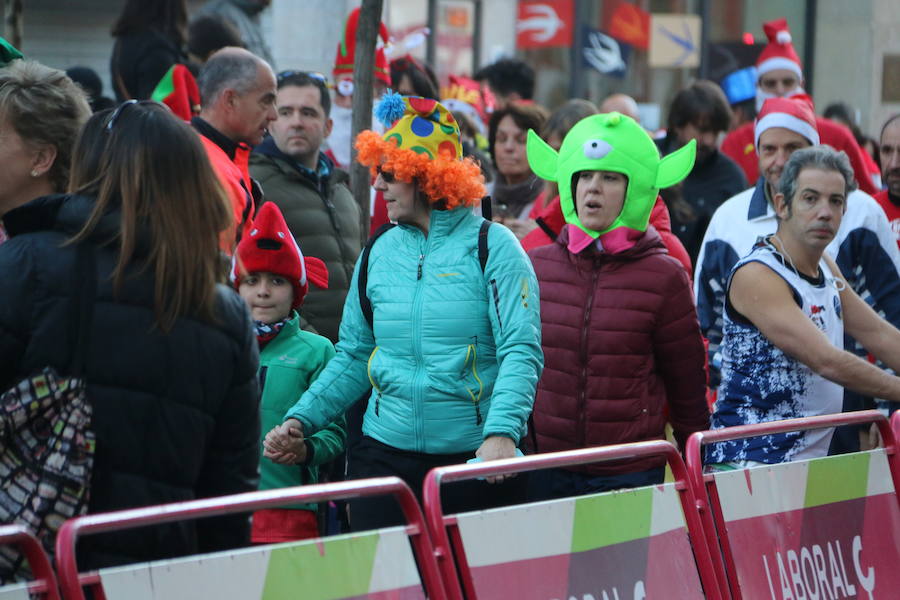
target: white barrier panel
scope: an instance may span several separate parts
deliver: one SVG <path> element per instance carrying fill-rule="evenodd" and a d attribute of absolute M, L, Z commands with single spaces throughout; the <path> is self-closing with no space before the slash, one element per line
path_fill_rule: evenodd
<path fill-rule="evenodd" d="M 102 584 L 108 600 L 195 600 L 199 598 L 214 598 L 218 600 L 293 600 L 301 597 L 305 600 L 353 600 L 360 599 L 383 600 L 424 600 L 424 594 L 405 527 L 396 528 L 269 546 L 100 570 Z"/>
<path fill-rule="evenodd" d="M 15 584 L 12 585 L 0 587 L 0 600 L 29 600 L 30 597 L 27 591 L 28 584 Z"/>

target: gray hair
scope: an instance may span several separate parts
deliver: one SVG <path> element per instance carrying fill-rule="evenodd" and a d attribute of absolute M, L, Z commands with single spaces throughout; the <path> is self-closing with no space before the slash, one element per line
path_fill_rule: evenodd
<path fill-rule="evenodd" d="M 248 53 L 228 52 L 221 52 L 215 54 L 205 63 L 200 72 L 197 80 L 201 99 L 201 108 L 207 108 L 215 104 L 221 94 L 227 89 L 232 89 L 242 95 L 250 91 L 254 86 L 259 68 L 264 64 L 260 59 Z"/>
<path fill-rule="evenodd" d="M 801 171 L 808 168 L 839 172 L 845 181 L 845 197 L 857 187 L 848 157 L 843 151 L 837 151 L 826 145 L 818 145 L 794 151 L 783 168 L 778 191 L 784 195 L 785 205 L 790 208 L 793 198 L 797 191 L 797 180 Z"/>

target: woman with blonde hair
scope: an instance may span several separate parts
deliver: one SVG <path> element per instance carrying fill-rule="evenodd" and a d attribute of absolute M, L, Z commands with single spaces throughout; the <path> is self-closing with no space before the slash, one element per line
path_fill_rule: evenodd
<path fill-rule="evenodd" d="M 0 164 L 4 165 L 0 173 L 0 218 L 9 211 L 37 197 L 66 190 L 73 146 L 80 129 L 91 113 L 83 91 L 63 72 L 32 61 L 16 60 L 0 70 Z M 4 237 L 0 227 L 0 241 Z"/>
<path fill-rule="evenodd" d="M 69 193 L 40 197 L 6 214 L 10 240 L 0 247 L 0 272 L 7 274 L 0 290 L 0 391 L 47 365 L 64 374 L 74 360 L 70 301 L 87 289 L 89 322 L 83 368 L 96 442 L 88 512 L 93 513 L 256 490 L 259 420 L 256 372 L 258 357 L 251 321 L 242 300 L 222 280 L 217 236 L 229 225 L 229 207 L 196 134 L 160 104 L 130 102 L 92 116 L 75 146 Z M 90 568 L 226 548 L 246 543 L 250 531 L 245 517 L 229 517 L 97 536 L 83 542 L 83 566 Z M 84 248 L 91 260 L 82 261 Z"/>

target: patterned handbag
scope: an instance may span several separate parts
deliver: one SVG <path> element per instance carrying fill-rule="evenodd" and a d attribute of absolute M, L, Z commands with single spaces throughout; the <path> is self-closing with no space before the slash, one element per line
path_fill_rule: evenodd
<path fill-rule="evenodd" d="M 84 245 L 78 245 L 78 263 L 88 270 L 76 269 L 76 273 L 88 273 L 87 277 L 75 287 L 82 292 L 71 302 L 70 329 L 76 342 L 69 376 L 63 376 L 50 366 L 23 380 L 0 396 L 0 522 L 24 524 L 36 535 L 52 559 L 56 534 L 65 520 L 85 513 L 87 509 L 96 438 L 91 429 L 92 406 L 87 398 L 85 381 L 82 377 L 92 318 L 96 281 L 92 251 Z M 32 576 L 23 556 L 16 548 L 0 546 L 0 583 Z"/>

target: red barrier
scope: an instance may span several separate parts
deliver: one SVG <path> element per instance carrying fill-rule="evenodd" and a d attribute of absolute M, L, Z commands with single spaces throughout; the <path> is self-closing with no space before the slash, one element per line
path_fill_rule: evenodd
<path fill-rule="evenodd" d="M 890 420 L 895 440 L 900 440 L 900 411 L 896 411 L 892 416 Z M 900 446 L 898 446 L 898 452 L 900 452 Z"/>
<path fill-rule="evenodd" d="M 721 551 L 723 560 L 713 562 L 717 569 L 717 579 L 723 586 L 722 595 L 729 594 L 736 600 L 742 599 L 736 564 L 727 531 L 718 489 L 715 480 L 716 473 L 703 473 L 702 446 L 715 443 L 773 434 L 779 434 L 846 425 L 876 423 L 883 439 L 895 495 L 900 488 L 900 454 L 895 437 L 886 418 L 879 411 L 871 410 L 777 421 L 712 430 L 694 433 L 688 440 L 685 455 L 689 479 L 695 495 L 710 552 L 714 554 Z M 750 475 L 746 474 L 748 486 L 750 482 Z"/>
<path fill-rule="evenodd" d="M 547 468 L 579 465 L 653 456 L 664 456 L 672 470 L 694 555 L 693 559 L 707 597 L 712 599 L 721 598 L 713 562 L 720 559 L 718 554 L 712 556 L 704 542 L 703 526 L 698 515 L 693 491 L 688 484 L 686 467 L 676 448 L 668 442 L 661 440 L 527 456 L 490 462 L 447 466 L 434 469 L 425 477 L 423 492 L 424 508 L 445 588 L 450 599 L 457 600 L 464 598 L 475 600 L 477 595 L 458 528 L 456 517 L 444 515 L 441 503 L 440 488 L 443 483 L 475 479 L 493 475 L 519 473 Z M 458 571 L 454 564 L 454 555 L 457 559 Z"/>
<path fill-rule="evenodd" d="M 76 562 L 75 544 L 80 536 L 191 519 L 211 517 L 300 503 L 309 503 L 374 496 L 393 495 L 400 505 L 407 523 L 406 532 L 410 539 L 419 567 L 423 584 L 430 599 L 444 600 L 446 596 L 436 562 L 433 548 L 421 510 L 410 488 L 397 477 L 378 478 L 312 485 L 256 492 L 83 516 L 67 521 L 60 530 L 56 544 L 60 587 L 65 600 L 85 600 L 82 586 L 90 586 L 95 592 L 95 599 L 104 600 L 102 581 L 97 573 L 78 574 Z"/>
<path fill-rule="evenodd" d="M 35 579 L 28 584 L 28 592 L 34 597 L 41 597 L 50 600 L 60 600 L 57 582 L 48 557 L 40 543 L 29 530 L 20 525 L 5 525 L 0 527 L 0 545 L 17 545 L 23 550 Z"/>

